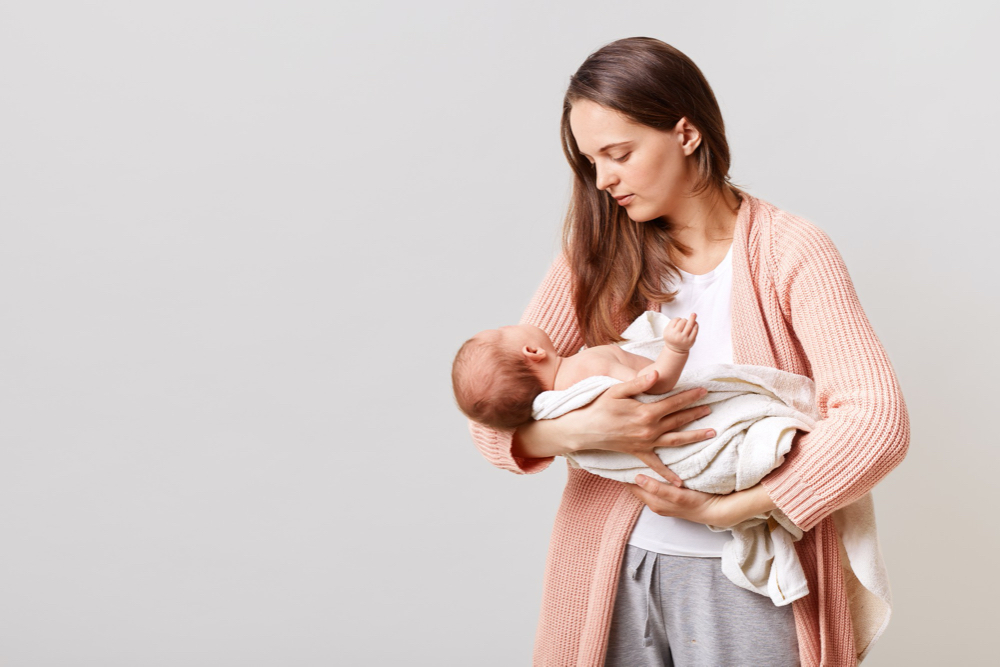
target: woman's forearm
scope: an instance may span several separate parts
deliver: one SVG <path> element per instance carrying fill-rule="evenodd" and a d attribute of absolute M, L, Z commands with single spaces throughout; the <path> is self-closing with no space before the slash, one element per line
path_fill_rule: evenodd
<path fill-rule="evenodd" d="M 759 483 L 753 487 L 730 495 L 729 498 L 732 503 L 730 520 L 733 525 L 775 509 L 776 505 L 769 495 L 765 487 Z"/>
<path fill-rule="evenodd" d="M 730 528 L 748 519 L 765 513 L 777 507 L 761 484 L 742 491 L 724 495 L 714 494 L 683 488 L 678 488 L 639 473 L 635 479 L 635 485 L 628 485 L 629 490 L 655 513 L 664 516 L 673 516 L 708 525 Z"/>
<path fill-rule="evenodd" d="M 545 458 L 565 454 L 575 450 L 570 444 L 571 440 L 566 434 L 562 433 L 558 419 L 531 421 L 517 428 L 513 436 L 511 447 L 511 454 L 516 457 L 523 458 Z"/>

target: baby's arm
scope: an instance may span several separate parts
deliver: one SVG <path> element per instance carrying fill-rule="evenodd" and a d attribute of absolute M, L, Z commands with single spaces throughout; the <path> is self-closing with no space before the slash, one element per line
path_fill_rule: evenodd
<path fill-rule="evenodd" d="M 673 389 L 682 372 L 688 358 L 688 352 L 697 337 L 698 327 L 696 321 L 696 314 L 692 314 L 691 319 L 673 318 L 666 326 L 664 332 L 664 347 L 655 362 L 650 363 L 648 358 L 623 350 L 619 346 L 611 344 L 593 347 L 579 353 L 574 357 L 583 360 L 583 355 L 590 355 L 584 376 L 598 374 L 608 375 L 623 381 L 627 381 L 655 370 L 660 374 L 657 382 L 644 393 L 651 394 L 665 393 Z"/>
<path fill-rule="evenodd" d="M 664 346 L 656 361 L 638 371 L 639 375 L 647 374 L 653 370 L 659 371 L 659 378 L 655 384 L 644 393 L 653 394 L 665 393 L 673 389 L 683 370 L 688 358 L 689 351 L 696 339 L 698 331 L 698 325 L 696 321 L 696 314 L 692 313 L 690 319 L 680 318 L 672 318 L 665 327 L 663 336 Z"/>

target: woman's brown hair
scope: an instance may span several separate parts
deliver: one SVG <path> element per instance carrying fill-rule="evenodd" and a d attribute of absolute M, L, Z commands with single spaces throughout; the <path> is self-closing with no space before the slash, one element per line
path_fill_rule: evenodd
<path fill-rule="evenodd" d="M 678 293 L 664 290 L 662 279 L 680 277 L 669 255 L 670 246 L 687 256 L 692 250 L 674 238 L 669 223 L 661 218 L 643 222 L 633 222 L 608 192 L 597 190 L 594 170 L 578 148 L 568 120 L 574 102 L 586 99 L 621 113 L 634 122 L 665 131 L 673 129 L 683 116 L 701 132 L 701 142 L 691 157 L 696 160 L 699 179 L 692 194 L 697 195 L 708 189 L 721 194 L 727 186 L 739 197 L 742 191 L 729 181 L 730 155 L 720 108 L 712 90 L 699 68 L 681 51 L 655 38 L 635 37 L 613 41 L 590 55 L 571 78 L 564 99 L 561 126 L 562 149 L 574 172 L 571 200 L 563 228 L 562 245 L 574 277 L 575 310 L 586 345 L 591 346 L 623 340 L 614 324 L 616 312 L 631 321 L 644 311 L 648 301 L 671 302 Z"/>

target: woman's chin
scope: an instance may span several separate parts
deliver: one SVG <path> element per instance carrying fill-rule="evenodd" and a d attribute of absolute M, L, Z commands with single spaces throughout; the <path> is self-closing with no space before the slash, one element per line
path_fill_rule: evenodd
<path fill-rule="evenodd" d="M 626 209 L 626 212 L 629 218 L 635 222 L 648 222 L 658 217 L 658 216 L 650 213 L 646 210 L 644 210 L 640 207 L 633 206 Z"/>

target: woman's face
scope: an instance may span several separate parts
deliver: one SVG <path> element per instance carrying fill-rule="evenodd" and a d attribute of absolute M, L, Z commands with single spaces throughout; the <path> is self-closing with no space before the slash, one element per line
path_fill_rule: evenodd
<path fill-rule="evenodd" d="M 661 216 L 670 217 L 691 187 L 690 162 L 687 158 L 700 143 L 700 133 L 683 117 L 671 131 L 664 131 L 638 124 L 615 111 L 588 100 L 579 100 L 573 104 L 569 116 L 570 127 L 580 151 L 594 167 L 597 188 L 606 191 L 618 200 L 632 220 L 639 222 L 651 220 Z"/>

